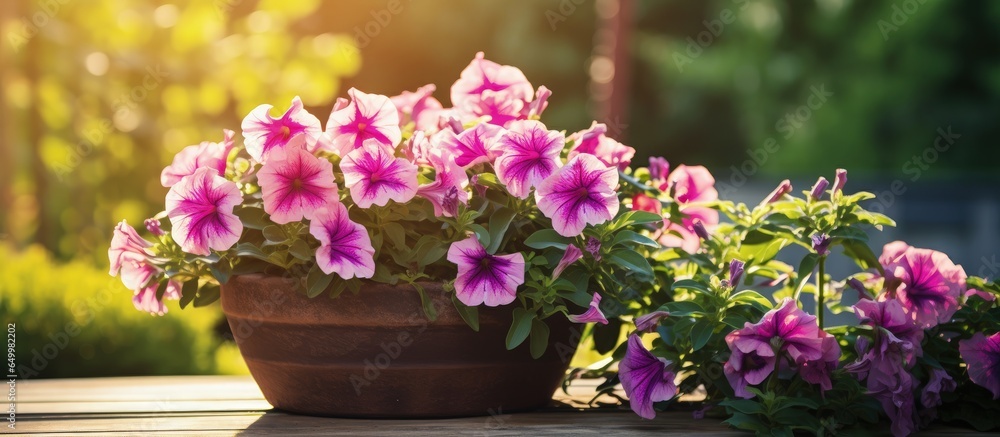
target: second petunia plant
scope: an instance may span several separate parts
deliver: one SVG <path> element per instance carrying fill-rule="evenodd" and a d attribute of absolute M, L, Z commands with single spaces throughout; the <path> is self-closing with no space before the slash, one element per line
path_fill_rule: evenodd
<path fill-rule="evenodd" d="M 324 126 L 296 97 L 284 110 L 265 103 L 252 110 L 241 123 L 241 132 L 225 131 L 220 142 L 206 142 L 181 150 L 160 177 L 166 193 L 165 211 L 146 221 L 148 239 L 123 220 L 116 228 L 109 254 L 113 270 L 132 291 L 137 309 L 164 315 L 167 300 L 180 299 L 180 307 L 208 305 L 218 298 L 220 288 L 232 275 L 258 273 L 299 278 L 301 291 L 312 297 L 360 291 L 362 281 L 411 285 L 421 295 L 427 317 L 435 319 L 435 310 L 422 284 L 444 283 L 461 315 L 473 329 L 478 329 L 477 308 L 514 305 L 507 348 L 529 341 L 533 355 L 543 354 L 548 336 L 547 318 L 560 316 L 576 323 L 606 324 L 619 316 L 635 290 L 648 288 L 655 275 L 645 255 L 659 243 L 637 232 L 646 224 L 662 221 L 659 214 L 622 208 L 619 176 L 636 151 L 607 136 L 607 127 L 599 123 L 575 134 L 551 129 L 540 119 L 552 93 L 545 86 L 534 88 L 519 69 L 492 62 L 479 53 L 451 87 L 451 108 L 434 99 L 434 84 L 391 97 L 350 88 L 346 98 L 337 99 Z"/>

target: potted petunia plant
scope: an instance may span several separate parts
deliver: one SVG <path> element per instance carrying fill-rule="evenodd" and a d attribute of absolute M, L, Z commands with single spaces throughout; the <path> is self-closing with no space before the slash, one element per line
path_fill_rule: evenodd
<path fill-rule="evenodd" d="M 1000 308 L 997 304 L 1000 288 L 996 281 L 970 276 L 943 253 L 892 241 L 877 255 L 869 248 L 867 231 L 896 225 L 889 217 L 864 209 L 863 202 L 875 198 L 870 192 L 846 193 L 847 171 L 838 170 L 833 183 L 822 177 L 807 191 L 796 197 L 787 179 L 756 206 L 719 200 L 713 176 L 703 167 L 680 166 L 671 172 L 663 158 L 652 158 L 648 168 L 638 168 L 621 176 L 631 209 L 660 213 L 665 220 L 644 233 L 660 242 L 663 248 L 650 255 L 657 279 L 653 288 L 629 305 L 632 324 L 627 340 L 616 346 L 617 372 L 610 366 L 580 374 L 607 378 L 601 389 L 610 392 L 620 383 L 629 399 L 630 406 L 639 416 L 649 419 L 684 393 L 704 397 L 694 417 L 720 417 L 734 427 L 766 435 L 792 435 L 797 432 L 831 435 L 858 433 L 882 425 L 895 436 L 910 435 L 936 419 L 970 425 L 980 430 L 1000 429 Z M 858 265 L 857 272 L 836 279 L 826 272 L 827 259 L 841 254 Z M 853 312 L 834 327 L 824 318 L 842 312 Z"/>
<path fill-rule="evenodd" d="M 335 103 L 325 126 L 296 99 L 279 115 L 270 104 L 257 107 L 241 122 L 242 145 L 235 132 L 226 130 L 221 140 L 183 148 L 161 175 L 166 210 L 145 222 L 149 240 L 124 221 L 116 227 L 109 251 L 112 275 L 120 274 L 138 309 L 164 315 L 167 300 L 179 300 L 180 307 L 208 305 L 219 299 L 247 365 L 269 402 L 280 409 L 309 414 L 380 417 L 420 417 L 486 414 L 493 408 L 526 409 L 546 404 L 562 378 L 586 324 L 608 324 L 627 310 L 625 303 L 651 287 L 655 276 L 645 254 L 660 244 L 637 231 L 662 219 L 659 214 L 622 208 L 621 175 L 635 151 L 608 136 L 602 123 L 572 134 L 549 129 L 540 119 L 551 93 L 545 86 L 534 89 L 519 69 L 490 62 L 480 52 L 451 87 L 449 109 L 433 97 L 433 84 L 392 97 L 352 89 Z"/>

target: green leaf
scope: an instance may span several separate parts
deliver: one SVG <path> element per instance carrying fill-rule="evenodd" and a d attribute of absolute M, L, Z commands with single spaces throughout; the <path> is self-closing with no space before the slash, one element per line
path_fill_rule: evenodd
<path fill-rule="evenodd" d="M 564 250 L 573 241 L 570 239 L 562 236 L 552 229 L 544 229 L 537 231 L 527 238 L 524 243 L 529 247 L 540 250 L 551 247 Z"/>
<path fill-rule="evenodd" d="M 478 307 L 470 307 L 460 302 L 453 293 L 452 298 L 455 307 L 457 311 L 462 318 L 474 331 L 478 332 L 480 328 L 478 314 Z"/>
<path fill-rule="evenodd" d="M 811 275 L 819 260 L 819 255 L 815 253 L 809 253 L 801 260 L 797 271 L 796 284 L 794 288 L 795 292 L 799 292 Z"/>
<path fill-rule="evenodd" d="M 170 281 L 165 280 L 160 282 L 157 288 L 156 295 L 156 299 L 160 301 L 162 301 L 167 287 L 169 285 Z"/>
<path fill-rule="evenodd" d="M 183 309 L 190 303 L 194 300 L 197 294 L 198 284 L 198 279 L 191 279 L 183 284 L 181 292 L 181 296 L 179 304 L 181 309 Z"/>
<path fill-rule="evenodd" d="M 262 233 L 266 240 L 278 243 L 286 241 L 288 237 L 287 237 L 285 233 L 280 226 L 274 225 L 269 225 L 263 228 Z"/>
<path fill-rule="evenodd" d="M 493 254 L 498 250 L 504 239 L 505 234 L 515 216 L 515 211 L 509 208 L 501 208 L 491 215 L 489 222 L 490 244 L 486 249 L 488 253 Z"/>
<path fill-rule="evenodd" d="M 388 222 L 390 223 L 385 223 L 380 227 L 381 231 L 388 239 L 394 247 L 400 250 L 407 250 L 408 248 L 406 244 L 406 232 L 402 225 L 396 222 Z"/>
<path fill-rule="evenodd" d="M 221 284 L 227 283 L 231 276 L 232 270 L 228 261 L 226 262 L 208 266 L 209 271 L 214 278 Z"/>
<path fill-rule="evenodd" d="M 646 211 L 628 211 L 616 220 L 617 226 L 616 228 L 626 227 L 639 224 L 656 223 L 662 223 L 664 218 L 660 215 Z"/>
<path fill-rule="evenodd" d="M 747 264 L 762 264 L 767 262 L 774 258 L 780 250 L 790 244 L 790 240 L 783 238 L 777 238 L 769 242 L 753 245 L 747 245 L 745 244 L 740 247 L 739 254 L 736 258 L 742 259 L 746 260 Z"/>
<path fill-rule="evenodd" d="M 633 243 L 639 245 L 655 248 L 660 248 L 660 244 L 649 237 L 630 230 L 621 230 L 616 233 L 615 237 L 610 245 L 612 247 L 626 243 Z"/>
<path fill-rule="evenodd" d="M 288 251 L 291 255 L 298 259 L 307 261 L 312 259 L 314 251 L 310 248 L 308 244 L 305 240 L 298 239 L 289 247 Z"/>
<path fill-rule="evenodd" d="M 530 343 L 530 352 L 532 357 L 536 359 L 540 358 L 544 353 L 547 348 L 550 331 L 546 323 L 534 317 L 531 322 Z"/>
<path fill-rule="evenodd" d="M 701 305 L 693 301 L 676 301 L 672 302 L 669 302 L 661 306 L 661 310 L 669 312 L 671 316 L 684 317 L 694 314 L 704 314 L 705 310 Z"/>
<path fill-rule="evenodd" d="M 259 248 L 253 244 L 245 242 L 237 245 L 236 251 L 236 255 L 240 257 L 249 257 L 257 259 L 264 261 L 270 261 L 268 255 Z"/>
<path fill-rule="evenodd" d="M 421 284 L 414 282 L 411 284 L 416 290 L 420 296 L 422 307 L 426 317 L 431 321 L 435 321 L 438 317 L 437 310 L 432 299 L 428 295 Z"/>
<path fill-rule="evenodd" d="M 760 309 L 766 311 L 773 308 L 773 303 L 768 298 L 753 290 L 745 290 L 734 294 L 729 298 L 729 302 L 734 303 L 748 304 L 756 306 Z"/>
<path fill-rule="evenodd" d="M 333 279 L 333 275 L 328 275 L 323 272 L 318 265 L 313 265 L 308 274 L 306 280 L 306 295 L 311 298 L 318 296 L 320 294 L 329 286 Z"/>
<path fill-rule="evenodd" d="M 267 220 L 265 211 L 261 208 L 245 206 L 235 210 L 234 214 L 239 217 L 244 226 L 251 229 L 261 230 L 272 223 L 268 220 Z"/>
<path fill-rule="evenodd" d="M 593 330 L 594 348 L 600 354 L 605 354 L 614 349 L 617 344 L 620 337 L 622 324 L 619 318 L 610 319 L 608 325 L 595 324 Z"/>
<path fill-rule="evenodd" d="M 741 413 L 752 415 L 765 413 L 765 409 L 763 405 L 757 401 L 745 399 L 728 399 L 719 403 L 720 405 L 731 409 Z"/>
<path fill-rule="evenodd" d="M 197 308 L 206 306 L 218 300 L 220 296 L 220 286 L 213 284 L 206 284 L 198 291 L 192 305 Z"/>
<path fill-rule="evenodd" d="M 854 240 L 843 240 L 841 243 L 844 248 L 846 254 L 857 262 L 859 266 L 865 269 L 870 269 L 875 268 L 884 276 L 885 272 L 879 261 L 877 256 L 871 250 L 867 243 Z"/>
<path fill-rule="evenodd" d="M 709 288 L 705 285 L 701 283 L 691 279 L 682 279 L 674 282 L 671 287 L 671 290 L 686 289 L 694 290 L 709 295 L 714 295 Z"/>
<path fill-rule="evenodd" d="M 755 415 L 749 415 L 744 413 L 736 412 L 728 419 L 723 422 L 736 428 L 753 431 L 763 434 L 763 433 L 768 432 L 770 427 L 762 421 L 763 420 Z"/>
<path fill-rule="evenodd" d="M 475 234 L 480 243 L 484 248 L 490 245 L 491 240 L 489 231 L 484 227 L 480 225 L 476 224 L 472 224 L 468 226 Z"/>
<path fill-rule="evenodd" d="M 705 319 L 700 319 L 692 326 L 691 333 L 692 350 L 697 351 L 706 345 L 714 332 L 714 323 Z"/>
<path fill-rule="evenodd" d="M 512 350 L 521 344 L 528 336 L 531 331 L 532 321 L 536 315 L 534 312 L 529 312 L 526 308 L 518 307 L 513 310 L 513 321 L 506 338 L 506 346 L 508 350 Z"/>
<path fill-rule="evenodd" d="M 651 266 L 646 258 L 631 250 L 615 250 L 609 254 L 608 259 L 611 262 L 623 268 L 630 273 L 638 274 L 644 277 L 648 278 L 653 276 L 653 271 Z"/>

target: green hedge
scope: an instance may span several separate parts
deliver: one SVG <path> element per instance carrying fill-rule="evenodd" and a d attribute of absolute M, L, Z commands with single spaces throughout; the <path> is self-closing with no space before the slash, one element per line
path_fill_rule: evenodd
<path fill-rule="evenodd" d="M 61 264 L 55 263 L 43 249 L 35 246 L 19 253 L 0 243 L 0 322 L 16 324 L 16 359 L 20 377 L 32 378 L 144 375 L 233 373 L 241 371 L 238 355 L 227 347 L 220 349 L 220 343 L 212 328 L 223 317 L 218 306 L 191 311 L 180 311 L 175 302 L 169 302 L 169 315 L 158 317 L 135 310 L 131 302 L 132 293 L 123 287 L 118 279 L 88 263 L 77 261 Z"/>

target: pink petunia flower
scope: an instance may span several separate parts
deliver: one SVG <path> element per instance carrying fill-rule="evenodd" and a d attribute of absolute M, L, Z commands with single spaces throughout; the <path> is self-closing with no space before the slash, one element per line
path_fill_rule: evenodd
<path fill-rule="evenodd" d="M 224 138 L 221 143 L 209 142 L 203 142 L 198 145 L 187 146 L 175 155 L 171 164 L 161 171 L 161 185 L 168 188 L 177 183 L 180 179 L 194 173 L 198 168 L 207 167 L 215 169 L 219 175 L 224 175 L 227 167 L 227 158 L 234 145 L 234 132 L 230 130 L 223 130 Z"/>
<path fill-rule="evenodd" d="M 498 64 L 485 59 L 483 52 L 479 52 L 470 64 L 461 72 L 461 76 L 452 86 L 450 92 L 452 105 L 461 112 L 470 113 L 480 105 L 484 94 L 488 91 L 495 95 L 502 92 L 507 98 L 519 100 L 523 103 L 532 101 L 533 88 L 524 75 L 517 67 Z"/>
<path fill-rule="evenodd" d="M 564 145 L 564 136 L 556 131 L 549 131 L 541 122 L 533 120 L 513 122 L 509 129 L 500 139 L 500 146 L 502 153 L 496 160 L 494 166 L 499 179 L 513 196 L 522 199 L 527 199 L 532 188 L 538 185 L 561 165 L 559 157 Z"/>
<path fill-rule="evenodd" d="M 626 169 L 629 165 L 636 152 L 634 148 L 625 145 L 605 135 L 607 131 L 606 125 L 595 121 L 590 128 L 573 134 L 568 138 L 574 141 L 574 145 L 568 156 L 569 160 L 578 154 L 583 153 L 594 155 L 609 167 L 615 167 L 620 170 Z"/>
<path fill-rule="evenodd" d="M 173 237 L 185 252 L 197 255 L 209 255 L 211 250 L 223 251 L 229 249 L 238 241 L 243 230 L 243 224 L 233 213 L 234 207 L 242 202 L 242 195 L 236 184 L 218 175 L 212 168 L 202 168 L 191 175 L 183 178 L 171 188 L 166 197 L 166 210 L 172 225 Z"/>
<path fill-rule="evenodd" d="M 823 392 L 833 389 L 830 375 L 837 367 L 841 353 L 841 349 L 835 337 L 820 329 L 821 348 L 822 354 L 820 359 L 812 360 L 808 360 L 801 358 L 795 363 L 799 374 L 807 383 L 819 385 Z"/>
<path fill-rule="evenodd" d="M 457 164 L 453 156 L 444 149 L 436 149 L 431 154 L 429 159 L 432 166 L 435 170 L 435 181 L 419 186 L 416 194 L 432 202 L 436 216 L 454 217 L 457 207 L 457 203 L 467 204 L 470 197 L 468 190 L 469 180 L 468 176 L 464 169 Z M 446 201 L 456 201 L 455 208 L 445 207 Z"/>
<path fill-rule="evenodd" d="M 503 128 L 492 124 L 480 123 L 474 127 L 466 130 L 457 135 L 449 133 L 442 134 L 439 147 L 449 150 L 454 154 L 456 163 L 464 169 L 482 163 L 492 163 L 501 153 L 499 141 L 504 132 Z"/>
<path fill-rule="evenodd" d="M 144 221 L 144 225 L 149 233 L 158 237 L 167 234 L 162 230 L 160 220 L 156 218 L 149 218 Z"/>
<path fill-rule="evenodd" d="M 1000 399 L 1000 333 L 996 333 L 987 337 L 982 333 L 976 333 L 970 339 L 959 341 L 959 347 L 960 355 L 967 365 L 969 377 L 974 383 L 988 389 L 993 395 L 993 400 Z"/>
<path fill-rule="evenodd" d="M 907 352 L 904 357 L 908 366 L 913 366 L 917 357 L 923 356 L 921 344 L 925 333 L 906 313 L 900 302 L 896 300 L 874 301 L 867 299 L 862 299 L 853 306 L 856 315 L 861 324 L 870 326 L 880 331 L 884 330 L 899 340 L 910 343 L 911 347 L 907 348 Z M 880 334 L 876 334 L 876 342 L 881 341 Z"/>
<path fill-rule="evenodd" d="M 642 316 L 637 317 L 634 321 L 637 330 L 641 332 L 654 332 L 659 325 L 659 322 L 663 319 L 670 316 L 669 312 L 658 310 Z"/>
<path fill-rule="evenodd" d="M 565 269 L 577 261 L 583 258 L 583 254 L 582 250 L 573 244 L 569 244 L 559 262 L 553 271 L 553 279 L 558 278 Z"/>
<path fill-rule="evenodd" d="M 401 140 L 402 136 L 399 124 L 399 112 L 390 99 L 384 95 L 370 94 L 351 88 L 348 92 L 352 100 L 349 105 L 331 113 L 321 144 L 323 148 L 343 157 L 369 142 L 375 143 L 391 152 Z"/>
<path fill-rule="evenodd" d="M 642 193 L 638 193 L 633 196 L 631 207 L 632 210 L 645 211 L 657 214 L 662 214 L 662 204 L 659 200 Z"/>
<path fill-rule="evenodd" d="M 163 315 L 168 313 L 164 300 L 177 300 L 181 298 L 180 287 L 175 281 L 168 281 L 166 288 L 161 300 L 156 298 L 156 294 L 159 284 L 154 283 L 135 291 L 133 297 L 133 303 L 136 309 L 143 312 L 147 312 L 153 315 Z"/>
<path fill-rule="evenodd" d="M 429 157 L 431 153 L 436 147 L 426 135 L 423 131 L 415 131 L 403 146 L 404 156 L 411 162 L 417 165 L 425 166 L 430 164 Z M 436 139 L 433 142 L 438 143 L 440 139 L 434 137 L 448 136 L 455 137 L 449 130 L 440 130 L 431 136 Z"/>
<path fill-rule="evenodd" d="M 537 88 L 535 92 L 535 98 L 523 109 L 523 119 L 533 119 L 538 118 L 547 107 L 548 105 L 548 98 L 552 96 L 552 91 L 543 85 Z"/>
<path fill-rule="evenodd" d="M 949 321 L 959 307 L 959 301 L 965 289 L 966 273 L 962 267 L 954 264 L 945 254 L 936 251 L 911 247 L 899 241 L 886 244 L 879 260 L 885 271 L 885 293 L 880 296 L 879 300 L 896 299 L 900 302 L 910 318 L 923 328 L 929 328 Z"/>
<path fill-rule="evenodd" d="M 711 208 L 694 204 L 718 200 L 718 193 L 714 186 L 716 180 L 704 166 L 693 166 L 679 165 L 660 186 L 661 190 L 673 189 L 675 201 L 679 204 L 682 213 L 681 224 L 669 223 L 662 232 L 658 241 L 666 247 L 678 247 L 689 253 L 695 253 L 700 246 L 701 242 L 698 236 L 694 231 L 694 223 L 699 221 L 708 228 L 712 228 L 719 223 L 719 212 Z"/>
<path fill-rule="evenodd" d="M 975 289 L 968 289 L 964 294 L 965 300 L 966 302 L 974 296 L 975 296 L 988 302 L 993 302 L 996 300 L 996 296 L 992 293 L 981 290 Z"/>
<path fill-rule="evenodd" d="M 580 154 L 569 161 L 566 166 L 559 168 L 542 182 L 534 193 L 539 210 L 552 221 L 553 227 L 560 235 L 571 237 L 579 235 L 588 224 L 595 225 L 611 220 L 619 211 L 619 203 L 615 189 L 618 184 L 618 173 L 616 169 L 607 167 L 593 155 Z"/>
<path fill-rule="evenodd" d="M 677 393 L 677 387 L 674 381 L 676 376 L 673 370 L 672 363 L 664 358 L 655 356 L 646 349 L 638 335 L 633 334 L 629 336 L 625 355 L 619 364 L 619 376 L 624 390 L 629 399 L 631 409 L 642 418 L 649 419 L 655 418 L 656 413 L 653 407 L 653 403 L 672 399 Z"/>
<path fill-rule="evenodd" d="M 835 181 L 831 192 L 836 193 L 842 191 L 847 181 L 847 171 L 844 169 L 837 169 L 835 173 Z"/>
<path fill-rule="evenodd" d="M 321 244 L 316 253 L 316 263 L 325 274 L 336 274 L 344 279 L 359 278 L 371 278 L 374 274 L 375 269 L 374 256 L 375 252 L 366 229 L 361 225 L 350 220 L 346 207 L 341 202 L 333 202 L 316 211 L 310 223 L 309 231 Z"/>
<path fill-rule="evenodd" d="M 135 229 L 123 220 L 116 225 L 108 252 L 110 267 L 109 274 L 113 276 L 121 275 L 122 282 L 129 290 L 141 290 L 157 272 L 157 268 L 147 263 L 147 256 L 153 255 L 148 248 L 152 246 L 152 243 L 142 238 Z"/>
<path fill-rule="evenodd" d="M 452 243 L 447 255 L 447 260 L 457 265 L 458 272 L 455 282 L 456 297 L 466 306 L 476 306 L 482 304 L 492 307 L 509 304 L 515 300 L 517 287 L 524 283 L 524 258 L 520 252 L 506 255 L 490 255 L 483 247 L 475 236 Z"/>
<path fill-rule="evenodd" d="M 303 103 L 299 97 L 295 97 L 292 101 L 290 108 L 279 118 L 272 118 L 269 112 L 274 106 L 266 104 L 258 106 L 243 119 L 241 126 L 247 151 L 257 162 L 265 163 L 270 153 L 274 150 L 281 149 L 293 138 L 298 135 L 305 135 L 307 148 L 312 149 L 322 132 L 319 120 L 303 108 Z"/>
<path fill-rule="evenodd" d="M 649 157 L 649 170 L 651 182 L 660 186 L 666 183 L 669 174 L 670 166 L 668 161 L 662 157 Z"/>
<path fill-rule="evenodd" d="M 519 99 L 515 98 L 509 93 L 489 90 L 484 90 L 476 104 L 466 107 L 467 119 L 484 119 L 487 123 L 501 127 L 506 127 L 516 120 L 522 120 L 525 118 L 523 114 L 526 109 L 525 102 Z"/>
<path fill-rule="evenodd" d="M 262 166 L 257 176 L 262 192 L 264 208 L 274 223 L 283 224 L 312 218 L 315 211 L 330 203 L 339 201 L 338 188 L 334 181 L 332 164 L 325 159 L 321 159 L 304 150 L 304 136 L 298 136 L 286 146 L 284 155 L 279 159 L 275 156 Z"/>
<path fill-rule="evenodd" d="M 438 124 L 438 119 L 443 108 L 442 104 L 432 96 L 437 87 L 433 84 L 429 84 L 418 88 L 415 92 L 404 91 L 399 95 L 390 97 L 390 100 L 397 109 L 399 117 L 399 126 L 402 127 L 411 121 L 415 124 L 414 129 L 419 131 L 436 129 Z"/>
<path fill-rule="evenodd" d="M 609 323 L 607 319 L 599 307 L 600 302 L 602 298 L 599 293 L 594 293 L 592 300 L 588 308 L 584 313 L 577 315 L 568 315 L 567 319 L 574 323 L 599 323 L 605 325 Z"/>
<path fill-rule="evenodd" d="M 384 147 L 378 143 L 370 142 L 347 154 L 339 164 L 344 176 L 344 183 L 349 188 L 352 200 L 360 207 L 367 208 L 373 204 L 384 207 L 390 200 L 403 204 L 413 198 L 417 191 L 417 167 L 404 158 L 396 158 Z"/>
<path fill-rule="evenodd" d="M 792 192 L 793 188 L 789 180 L 785 179 L 765 198 L 762 204 L 767 204 L 776 202 L 782 199 L 786 195 Z"/>

